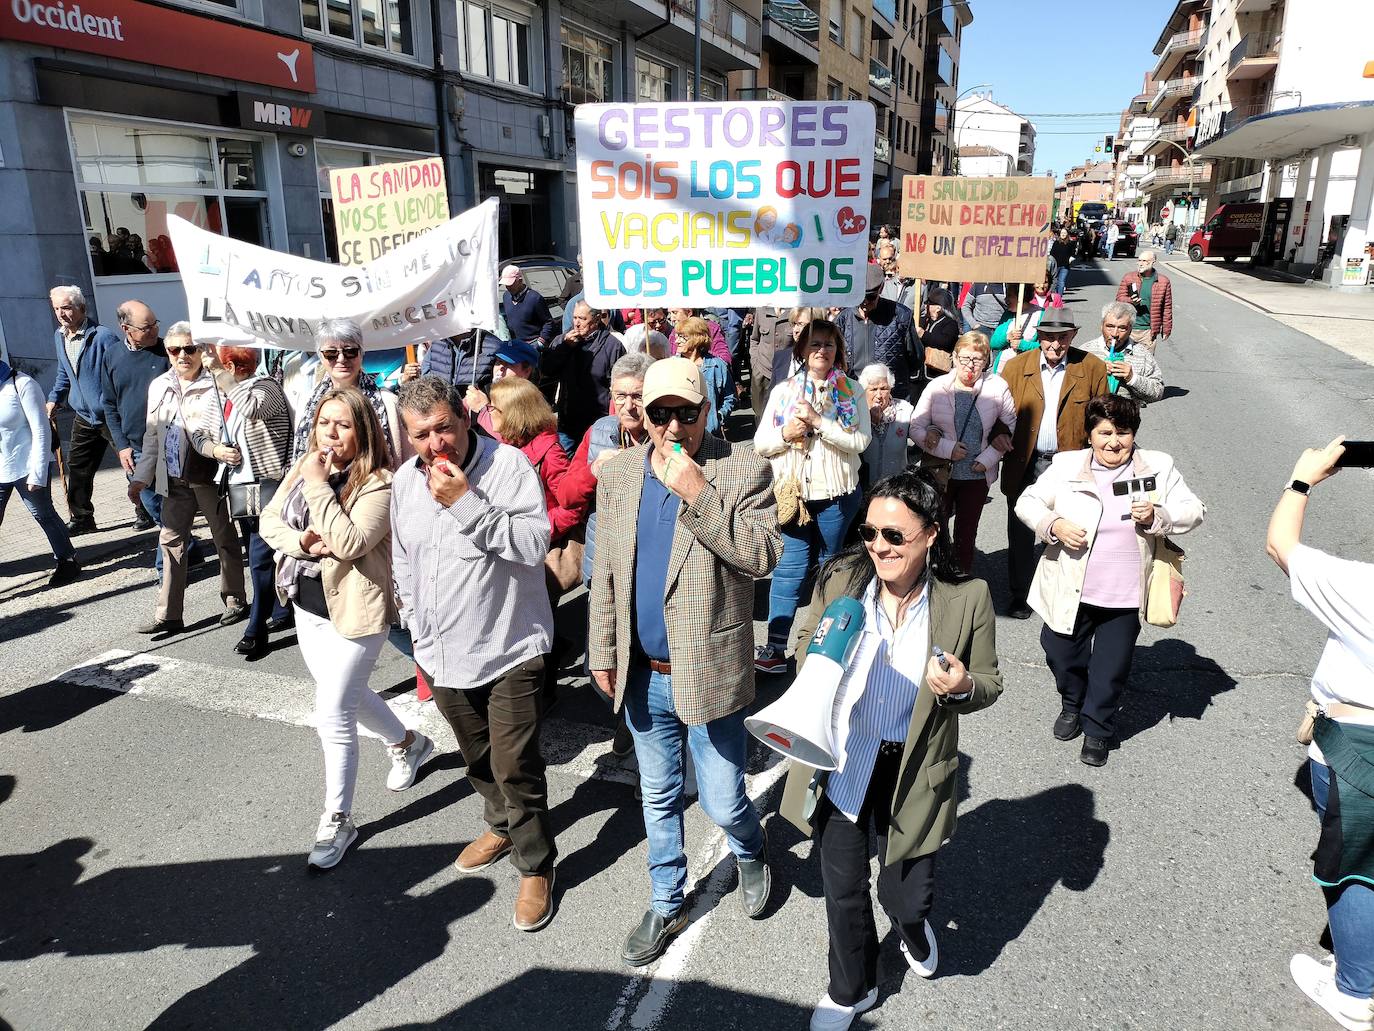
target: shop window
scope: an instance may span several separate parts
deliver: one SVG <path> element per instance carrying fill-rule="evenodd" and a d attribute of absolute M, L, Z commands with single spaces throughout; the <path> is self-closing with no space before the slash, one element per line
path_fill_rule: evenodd
<path fill-rule="evenodd" d="M 317 183 L 319 187 L 323 234 L 325 241 L 325 259 L 331 262 L 338 262 L 338 255 L 330 178 L 331 170 L 342 168 L 354 168 L 403 161 L 432 156 L 417 152 L 379 151 L 327 144 L 317 144 L 315 148 L 317 168 Z M 237 213 L 230 210 L 230 235 L 234 235 L 233 219 Z"/>
<path fill-rule="evenodd" d="M 637 56 L 636 61 L 636 100 L 644 102 L 665 102 L 673 100 L 673 67 L 644 56 Z M 691 99 L 690 75 L 686 99 Z"/>
<path fill-rule="evenodd" d="M 530 39 L 538 39 L 536 15 L 531 11 L 520 13 L 496 7 L 491 8 L 466 0 L 457 0 L 459 39 L 458 52 L 460 69 L 468 74 L 528 89 L 537 88 L 532 68 Z"/>
<path fill-rule="evenodd" d="M 206 230 L 270 247 L 260 142 L 200 133 L 174 126 L 97 121 L 83 118 L 70 121 L 71 140 L 93 275 L 103 277 L 178 273 L 167 227 L 168 216 L 177 215 Z"/>
<path fill-rule="evenodd" d="M 415 54 L 411 0 L 322 0 L 301 0 L 302 21 L 306 30 L 364 46 L 406 56 Z"/>
<path fill-rule="evenodd" d="M 596 36 L 564 23 L 560 27 L 563 70 L 561 89 L 563 99 L 571 104 L 612 101 L 614 49 L 610 43 Z"/>

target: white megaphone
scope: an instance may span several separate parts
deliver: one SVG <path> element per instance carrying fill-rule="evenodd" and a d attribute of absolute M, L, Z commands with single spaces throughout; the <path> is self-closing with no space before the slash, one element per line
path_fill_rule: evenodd
<path fill-rule="evenodd" d="M 792 685 L 781 698 L 745 720 L 745 727 L 758 739 L 783 755 L 820 770 L 835 770 L 837 763 L 831 729 L 836 695 L 861 636 L 864 620 L 863 605 L 853 597 L 840 597 L 827 607 L 807 647 L 805 664 Z"/>

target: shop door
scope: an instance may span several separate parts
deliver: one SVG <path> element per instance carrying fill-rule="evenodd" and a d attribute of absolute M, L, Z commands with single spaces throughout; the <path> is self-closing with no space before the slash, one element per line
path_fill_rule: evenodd
<path fill-rule="evenodd" d="M 499 228 L 500 240 L 499 252 L 502 258 L 531 254 L 549 253 L 553 250 L 552 227 L 549 205 L 548 174 L 484 165 L 481 169 L 481 200 L 496 196 L 500 202 Z"/>

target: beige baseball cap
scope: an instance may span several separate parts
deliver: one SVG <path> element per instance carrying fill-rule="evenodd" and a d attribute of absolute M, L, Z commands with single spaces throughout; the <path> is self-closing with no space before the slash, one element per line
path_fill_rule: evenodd
<path fill-rule="evenodd" d="M 643 386 L 643 402 L 646 407 L 664 397 L 679 397 L 692 404 L 699 404 L 707 397 L 699 368 L 694 361 L 675 356 L 654 361 L 646 371 Z"/>

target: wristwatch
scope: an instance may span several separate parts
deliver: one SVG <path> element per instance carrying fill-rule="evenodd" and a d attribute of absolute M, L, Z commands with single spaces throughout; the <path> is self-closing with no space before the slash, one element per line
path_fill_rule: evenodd
<path fill-rule="evenodd" d="M 1305 496 L 1309 495 L 1311 488 L 1311 484 L 1301 480 L 1293 479 L 1286 489 Z"/>

